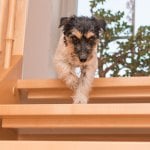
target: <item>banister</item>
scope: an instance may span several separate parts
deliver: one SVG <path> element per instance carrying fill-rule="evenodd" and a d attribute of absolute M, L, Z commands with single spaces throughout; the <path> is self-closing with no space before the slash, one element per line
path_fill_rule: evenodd
<path fill-rule="evenodd" d="M 5 26 L 7 21 L 6 17 L 7 19 L 7 17 L 6 13 L 7 15 L 6 11 L 7 13 L 8 0 L 1 0 L 0 3 L 0 51 L 1 53 L 4 49 L 5 44 L 4 40 L 4 36 L 6 27 Z"/>
<path fill-rule="evenodd" d="M 5 69 L 9 68 L 11 60 L 11 56 L 13 43 L 14 39 L 14 32 L 15 20 L 16 4 L 16 0 L 9 0 L 8 6 L 9 8 L 8 14 L 9 12 L 8 17 L 8 22 L 7 26 L 6 41 L 5 54 L 4 63 L 4 67 Z"/>

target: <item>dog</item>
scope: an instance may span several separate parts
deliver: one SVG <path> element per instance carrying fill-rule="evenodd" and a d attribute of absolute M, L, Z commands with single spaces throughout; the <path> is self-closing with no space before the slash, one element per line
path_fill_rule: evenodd
<path fill-rule="evenodd" d="M 63 17 L 60 19 L 60 23 L 59 28 L 61 28 L 62 26 L 63 33 L 60 38 L 54 57 L 54 64 L 56 68 L 56 70 L 58 74 L 58 78 L 63 80 L 69 88 L 73 90 L 74 91 L 74 95 L 72 96 L 74 104 L 80 104 L 78 103 L 84 104 L 88 103 L 90 89 L 91 89 L 92 82 L 94 78 L 95 72 L 98 66 L 97 53 L 97 47 L 99 42 L 100 34 L 101 32 L 105 30 L 106 22 L 102 19 L 97 19 L 94 17 L 88 17 L 84 16 L 78 17 L 74 15 L 75 16 L 67 17 Z M 80 69 L 80 76 L 78 77 L 75 70 L 78 66 Z"/>

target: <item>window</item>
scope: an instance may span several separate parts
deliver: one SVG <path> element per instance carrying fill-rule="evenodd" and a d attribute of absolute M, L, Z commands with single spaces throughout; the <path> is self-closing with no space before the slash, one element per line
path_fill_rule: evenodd
<path fill-rule="evenodd" d="M 79 0 L 78 7 L 78 15 L 85 15 L 89 16 L 93 15 L 99 17 L 103 17 L 107 22 L 107 26 L 108 30 L 106 32 L 102 38 L 101 36 L 101 41 L 98 50 L 99 67 L 96 76 L 99 77 L 104 77 L 125 76 L 150 76 L 150 44 L 149 40 L 150 34 L 150 21 L 149 17 L 150 12 L 148 7 L 150 4 L 150 0 L 120 0 L 122 1 L 114 0 L 91 0 L 87 1 L 83 0 Z"/>

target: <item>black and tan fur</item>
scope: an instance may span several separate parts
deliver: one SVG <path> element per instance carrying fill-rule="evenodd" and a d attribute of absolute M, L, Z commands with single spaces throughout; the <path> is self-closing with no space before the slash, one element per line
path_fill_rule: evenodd
<path fill-rule="evenodd" d="M 58 75 L 59 78 L 65 81 L 66 85 L 74 91 L 73 99 L 74 103 L 87 103 L 88 101 L 89 93 L 96 69 L 97 69 L 97 46 L 99 42 L 99 35 L 102 30 L 105 30 L 105 25 L 106 25 L 104 20 L 99 20 L 93 17 L 89 18 L 90 17 L 83 17 L 70 16 L 72 17 L 67 17 L 61 18 L 59 27 L 63 27 L 63 34 L 60 39 L 56 51 L 54 59 L 54 61 Z M 81 74 L 79 78 L 76 74 L 75 69 L 80 66 L 81 72 Z"/>

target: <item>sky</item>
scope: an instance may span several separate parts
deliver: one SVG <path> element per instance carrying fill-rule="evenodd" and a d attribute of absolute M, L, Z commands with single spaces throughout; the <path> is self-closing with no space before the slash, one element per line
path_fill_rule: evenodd
<path fill-rule="evenodd" d="M 136 0 L 136 12 L 135 17 L 136 15 L 135 23 L 136 29 L 141 25 L 150 25 L 150 0 Z M 115 12 L 116 11 L 120 10 L 123 11 L 127 12 L 126 3 L 129 0 L 106 0 L 109 2 L 106 4 L 106 8 L 108 8 Z M 90 0 L 78 0 L 78 15 L 80 16 L 82 15 L 87 16 L 91 16 L 90 12 L 89 1 Z"/>

